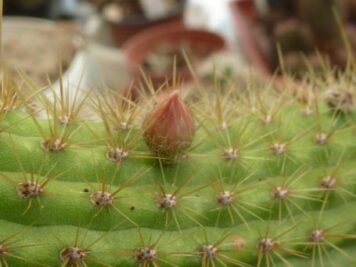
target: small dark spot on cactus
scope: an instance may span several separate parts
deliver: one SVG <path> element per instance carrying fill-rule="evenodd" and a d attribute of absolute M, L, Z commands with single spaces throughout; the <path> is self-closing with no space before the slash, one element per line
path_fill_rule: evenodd
<path fill-rule="evenodd" d="M 136 210 L 135 209 L 135 206 L 131 206 L 130 209 L 132 211 Z"/>
<path fill-rule="evenodd" d="M 324 242 L 325 238 L 325 234 L 323 230 L 319 229 L 316 229 L 312 231 L 310 235 L 310 241 L 316 243 L 320 243 Z"/>
<path fill-rule="evenodd" d="M 337 181 L 335 177 L 329 176 L 327 176 L 323 178 L 320 183 L 320 186 L 325 189 L 331 189 L 336 187 Z"/>
<path fill-rule="evenodd" d="M 227 150 L 226 148 L 223 154 L 223 158 L 226 160 L 234 160 L 238 159 L 240 155 L 238 150 L 234 148 L 228 148 Z"/>
<path fill-rule="evenodd" d="M 218 250 L 216 246 L 209 244 L 204 244 L 206 245 L 202 245 L 199 250 L 198 253 L 199 256 L 204 259 L 211 259 L 215 257 L 218 252 Z"/>
<path fill-rule="evenodd" d="M 171 194 L 163 194 L 158 200 L 158 204 L 161 209 L 163 209 L 167 210 L 172 208 L 176 206 L 177 202 L 177 197 L 175 195 Z"/>
<path fill-rule="evenodd" d="M 123 148 L 117 147 L 115 148 L 110 148 L 108 152 L 106 154 L 107 159 L 111 161 L 116 161 L 114 162 L 120 161 L 128 157 L 129 153 L 127 152 L 129 151 Z"/>
<path fill-rule="evenodd" d="M 276 155 L 280 155 L 284 154 L 287 150 L 287 144 L 282 142 L 275 142 L 271 147 L 272 152 Z"/>
<path fill-rule="evenodd" d="M 66 267 L 69 264 L 75 266 L 82 266 L 83 262 L 85 259 L 87 255 L 87 251 L 84 249 L 77 247 L 67 247 L 69 248 L 65 248 L 60 252 L 59 257 L 61 261 L 61 262 L 65 262 L 67 263 Z"/>
<path fill-rule="evenodd" d="M 348 112 L 352 109 L 353 105 L 353 97 L 351 93 L 347 91 L 343 90 L 338 90 L 332 89 L 326 92 L 326 101 L 329 107 L 334 111 L 342 113 Z"/>
<path fill-rule="evenodd" d="M 148 266 L 157 259 L 157 252 L 155 249 L 148 247 L 143 247 L 137 249 L 135 257 L 137 262 L 143 264 L 143 266 Z"/>
<path fill-rule="evenodd" d="M 315 143 L 319 145 L 324 145 L 328 142 L 329 136 L 327 133 L 321 132 L 319 134 L 318 132 L 315 136 Z"/>
<path fill-rule="evenodd" d="M 111 193 L 102 191 L 99 191 L 92 193 L 90 197 L 90 201 L 95 205 L 99 207 L 107 207 L 107 206 L 112 204 L 114 199 Z"/>
<path fill-rule="evenodd" d="M 29 198 L 36 197 L 43 193 L 43 187 L 38 183 L 34 181 L 27 181 L 19 184 L 16 190 L 17 190 L 18 195 L 22 197 L 27 199 Z"/>
<path fill-rule="evenodd" d="M 274 249 L 278 247 L 279 243 L 278 242 L 273 240 L 270 238 L 264 238 L 260 240 L 257 247 L 259 251 L 266 254 L 266 253 L 270 252 Z"/>
<path fill-rule="evenodd" d="M 41 142 L 41 147 L 44 151 L 49 152 L 55 152 L 63 150 L 66 148 L 67 144 L 65 143 L 60 139 L 55 139 L 53 140 L 49 139 Z"/>
<path fill-rule="evenodd" d="M 90 190 L 88 188 L 84 188 L 83 191 L 83 192 L 88 193 Z"/>
<path fill-rule="evenodd" d="M 233 192 L 229 191 L 221 191 L 216 197 L 217 202 L 222 205 L 225 206 L 229 205 L 234 201 L 235 195 Z"/>
<path fill-rule="evenodd" d="M 272 196 L 274 199 L 278 199 L 281 200 L 286 199 L 289 194 L 290 193 L 288 188 L 284 186 L 279 186 L 275 187 L 272 191 Z"/>

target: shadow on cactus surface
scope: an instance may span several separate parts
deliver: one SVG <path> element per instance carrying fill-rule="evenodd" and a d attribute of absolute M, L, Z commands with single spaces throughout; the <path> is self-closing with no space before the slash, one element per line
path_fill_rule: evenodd
<path fill-rule="evenodd" d="M 196 81 L 195 90 L 188 91 L 170 90 L 148 90 L 140 92 L 139 101 L 133 101 L 112 90 L 95 92 L 69 91 L 63 84 L 59 92 L 38 90 L 23 74 L 24 84 L 34 92 L 28 97 L 24 97 L 9 73 L 4 73 L 0 90 L 0 266 L 59 266 L 63 267 L 108 266 L 199 266 L 203 267 L 226 266 L 309 266 L 314 267 L 355 266 L 356 238 L 356 218 L 355 214 L 356 194 L 356 112 L 354 101 L 356 91 L 355 64 L 351 62 L 346 71 L 341 72 L 325 67 L 324 75 L 318 76 L 312 71 L 296 84 L 286 76 L 283 91 L 275 90 L 273 82 L 262 85 L 250 81 L 245 89 L 237 88 L 233 83 L 216 81 L 214 86 L 205 86 Z"/>

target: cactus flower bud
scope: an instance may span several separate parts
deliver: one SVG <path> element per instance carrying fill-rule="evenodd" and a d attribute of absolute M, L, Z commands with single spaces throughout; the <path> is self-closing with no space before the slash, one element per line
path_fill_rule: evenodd
<path fill-rule="evenodd" d="M 178 91 L 174 91 L 153 109 L 146 117 L 143 124 L 145 142 L 154 154 L 164 159 L 170 160 L 175 158 L 185 152 L 191 145 L 195 131 L 194 122 L 191 112 L 183 102 Z"/>

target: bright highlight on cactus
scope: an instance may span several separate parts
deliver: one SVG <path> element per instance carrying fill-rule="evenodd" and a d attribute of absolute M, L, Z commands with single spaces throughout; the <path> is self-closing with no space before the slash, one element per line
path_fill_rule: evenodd
<path fill-rule="evenodd" d="M 263 85 L 250 84 L 247 90 L 242 90 L 229 83 L 193 90 L 184 94 L 180 91 L 141 93 L 142 98 L 135 102 L 113 91 L 94 93 L 71 92 L 71 98 L 64 87 L 50 98 L 39 89 L 26 99 L 6 75 L 0 89 L 0 179 L 0 266 L 8 267 L 59 266 L 63 267 L 110 266 L 162 267 L 167 266 L 212 267 L 217 266 L 304 267 L 355 266 L 356 240 L 356 219 L 354 212 L 356 201 L 355 163 L 356 155 L 356 113 L 354 98 L 356 86 L 354 65 L 350 63 L 350 68 L 344 73 L 336 73 L 326 68 L 324 77 L 317 77 L 312 73 L 303 80 L 299 90 L 295 90 L 297 84 L 287 79 L 283 93 Z"/>

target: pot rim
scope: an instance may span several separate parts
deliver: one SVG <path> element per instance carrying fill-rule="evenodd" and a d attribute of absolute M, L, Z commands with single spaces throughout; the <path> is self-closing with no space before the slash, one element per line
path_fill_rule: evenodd
<path fill-rule="evenodd" d="M 215 32 L 209 31 L 205 29 L 189 28 L 179 23 L 168 23 L 168 24 L 156 26 L 137 34 L 128 40 L 123 44 L 122 49 L 129 67 L 130 71 L 134 73 L 141 69 L 144 73 L 150 77 L 155 78 L 162 78 L 168 75 L 172 75 L 172 70 L 168 69 L 159 73 L 151 70 L 142 66 L 144 60 L 147 56 L 152 50 L 153 45 L 144 53 L 143 60 L 134 60 L 131 56 L 137 54 L 134 52 L 141 49 L 142 44 L 149 43 L 158 43 L 162 40 L 169 40 L 170 39 L 167 35 L 171 36 L 175 34 L 183 33 L 188 33 L 188 36 L 193 36 L 197 34 L 203 34 L 209 38 L 216 40 L 218 44 L 218 48 L 212 51 L 220 51 L 228 48 L 228 44 L 224 37 Z M 181 66 L 177 68 L 177 73 L 185 74 L 189 72 L 188 66 Z M 206 43 L 206 40 L 201 41 Z M 150 41 L 155 40 L 152 42 Z"/>

